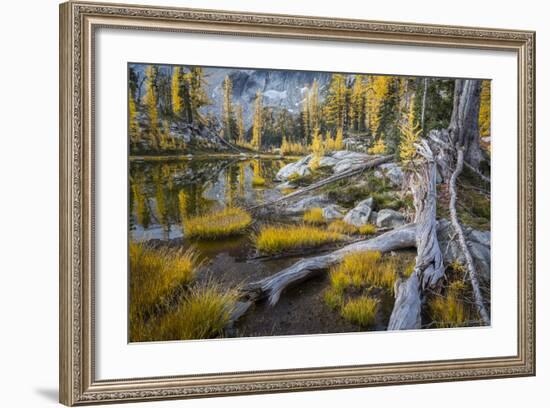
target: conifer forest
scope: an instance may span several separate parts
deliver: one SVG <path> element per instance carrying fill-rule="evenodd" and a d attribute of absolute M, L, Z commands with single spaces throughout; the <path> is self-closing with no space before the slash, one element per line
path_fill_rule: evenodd
<path fill-rule="evenodd" d="M 130 63 L 128 67 L 128 244 L 129 342 L 137 342 L 418 329 L 434 330 L 491 325 L 491 81 L 487 79 L 441 78 L 365 74 Z"/>

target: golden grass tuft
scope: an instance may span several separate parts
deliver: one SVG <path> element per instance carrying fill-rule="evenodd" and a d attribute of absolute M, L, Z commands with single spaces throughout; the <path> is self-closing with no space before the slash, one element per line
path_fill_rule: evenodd
<path fill-rule="evenodd" d="M 342 307 L 341 312 L 342 317 L 363 327 L 370 327 L 375 321 L 377 311 L 379 302 L 378 300 L 367 296 L 363 296 L 359 298 L 351 300 Z"/>
<path fill-rule="evenodd" d="M 149 247 L 142 243 L 131 243 L 129 248 L 130 274 L 130 288 L 129 319 L 130 335 L 131 341 L 138 341 L 152 337 L 150 328 L 144 323 L 145 319 L 157 312 L 158 308 L 168 305 L 172 298 L 179 288 L 190 284 L 195 278 L 200 265 L 196 251 L 192 248 L 185 251 L 170 249 L 156 249 Z"/>
<path fill-rule="evenodd" d="M 130 328 L 130 342 L 204 339 L 217 337 L 223 334 L 223 330 L 227 326 L 239 296 L 237 289 L 225 289 L 211 280 L 188 289 L 178 306 L 161 315 L 154 315 L 145 321 L 143 319 L 131 321 Z"/>
<path fill-rule="evenodd" d="M 329 288 L 328 290 L 324 292 L 324 300 L 327 305 L 332 309 L 341 309 L 344 304 L 344 298 L 343 293 L 339 291 L 332 288 Z"/>
<path fill-rule="evenodd" d="M 354 225 L 347 223 L 342 220 L 335 220 L 329 224 L 328 229 L 331 231 L 349 235 L 357 234 L 364 235 L 370 235 L 375 234 L 377 230 L 376 226 L 372 224 L 368 224 L 358 227 Z"/>
<path fill-rule="evenodd" d="M 130 243 L 129 251 L 130 265 L 130 293 L 131 309 L 138 313 L 165 301 L 177 287 L 191 283 L 194 279 L 200 265 L 196 250 L 191 248 L 184 252 L 176 249 L 154 249 L 142 243 Z"/>
<path fill-rule="evenodd" d="M 377 229 L 378 228 L 374 225 L 372 224 L 367 224 L 360 226 L 358 229 L 359 234 L 364 235 L 371 235 L 376 233 Z"/>
<path fill-rule="evenodd" d="M 468 319 L 466 310 L 462 302 L 458 301 L 455 296 L 448 296 L 446 297 L 436 297 L 429 302 L 431 314 L 432 318 L 435 322 L 436 327 L 444 328 L 459 327 L 467 326 Z"/>
<path fill-rule="evenodd" d="M 311 208 L 304 213 L 303 217 L 303 221 L 309 224 L 318 225 L 324 224 L 325 223 L 325 219 L 324 217 L 322 208 Z"/>
<path fill-rule="evenodd" d="M 414 271 L 414 270 L 416 266 L 416 260 L 414 259 L 406 265 L 403 271 L 403 276 L 406 278 L 410 277 Z"/>
<path fill-rule="evenodd" d="M 461 280 L 457 280 L 450 283 L 447 289 L 447 296 L 436 296 L 429 301 L 429 305 L 431 316 L 434 321 L 436 327 L 444 328 L 461 327 L 468 326 L 470 318 L 470 311 L 459 298 L 462 298 L 467 288 L 466 284 Z"/>
<path fill-rule="evenodd" d="M 246 211 L 239 208 L 227 208 L 221 211 L 184 219 L 183 224 L 185 236 L 191 239 L 217 239 L 242 233 L 252 222 L 252 216 Z"/>
<path fill-rule="evenodd" d="M 334 221 L 333 221 L 329 224 L 328 229 L 330 231 L 349 235 L 358 233 L 358 229 L 355 225 L 349 224 L 342 220 L 336 220 Z"/>
<path fill-rule="evenodd" d="M 303 225 L 297 226 L 269 226 L 263 227 L 260 231 L 254 238 L 256 248 L 261 252 L 271 254 L 280 252 L 291 249 L 313 247 L 332 242 L 336 242 L 342 240 L 343 236 L 338 233 L 327 231 L 323 229 L 311 226 Z"/>
<path fill-rule="evenodd" d="M 252 181 L 252 186 L 256 187 L 260 187 L 265 186 L 266 182 L 266 181 L 263 177 L 259 176 L 253 176 Z"/>
<path fill-rule="evenodd" d="M 212 282 L 208 282 L 194 287 L 188 292 L 179 307 L 175 310 L 161 317 L 157 323 L 157 328 L 160 339 L 165 340 L 175 340 L 206 339 L 216 337 L 222 334 L 224 328 L 228 324 L 238 298 L 238 292 L 234 289 L 227 290 Z"/>
<path fill-rule="evenodd" d="M 397 276 L 397 263 L 391 258 L 382 259 L 382 253 L 375 251 L 363 251 L 361 252 L 356 252 L 346 255 L 341 263 L 331 270 L 331 284 L 333 288 L 343 285 L 347 282 L 347 286 L 361 287 L 366 286 L 372 286 L 383 287 L 392 290 Z"/>
<path fill-rule="evenodd" d="M 352 279 L 342 268 L 331 269 L 330 278 L 329 276 L 331 288 L 332 289 L 337 292 L 342 293 L 350 286 L 352 285 Z"/>

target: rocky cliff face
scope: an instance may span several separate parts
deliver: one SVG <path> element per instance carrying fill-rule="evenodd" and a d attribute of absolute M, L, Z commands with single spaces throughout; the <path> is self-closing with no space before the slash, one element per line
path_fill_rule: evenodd
<path fill-rule="evenodd" d="M 246 128 L 251 126 L 256 93 L 259 89 L 263 95 L 263 104 L 267 107 L 275 107 L 287 109 L 292 114 L 299 114 L 305 94 L 306 88 L 310 88 L 314 80 L 318 81 L 320 98 L 331 80 L 331 73 L 301 71 L 228 69 L 223 68 L 206 68 L 207 92 L 213 104 L 203 108 L 204 113 L 212 112 L 219 116 L 222 112 L 223 100 L 223 80 L 228 74 L 233 84 L 233 103 L 243 105 L 243 114 Z"/>
<path fill-rule="evenodd" d="M 322 101 L 333 74 L 322 72 L 256 69 L 223 68 L 208 67 L 203 68 L 204 76 L 204 89 L 210 100 L 210 104 L 199 109 L 203 115 L 213 114 L 218 120 L 218 125 L 210 128 L 193 124 L 171 124 L 170 133 L 179 138 L 183 138 L 185 142 L 202 140 L 200 148 L 224 148 L 215 134 L 219 134 L 223 109 L 223 100 L 224 96 L 223 83 L 226 76 L 232 80 L 232 99 L 234 106 L 241 105 L 243 109 L 243 117 L 246 130 L 251 127 L 254 113 L 254 105 L 256 94 L 259 90 L 263 96 L 263 106 L 272 108 L 276 111 L 286 109 L 291 115 L 296 116 L 300 113 L 307 89 L 312 87 L 313 82 L 317 80 L 319 91 L 319 100 Z M 136 77 L 139 98 L 143 98 L 145 91 L 145 74 L 146 64 L 131 64 L 130 67 Z M 159 77 L 166 93 L 167 87 L 169 94 L 172 69 L 170 65 L 158 65 Z M 143 114 L 145 108 L 142 103 L 137 109 L 142 112 L 138 115 L 138 120 L 142 128 L 146 129 L 148 125 L 147 115 Z"/>

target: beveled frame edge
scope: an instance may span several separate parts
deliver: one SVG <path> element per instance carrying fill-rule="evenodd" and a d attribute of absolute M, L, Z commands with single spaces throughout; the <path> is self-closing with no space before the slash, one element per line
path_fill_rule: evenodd
<path fill-rule="evenodd" d="M 59 342 L 60 364 L 60 402 L 67 405 L 293 391 L 506 377 L 535 375 L 535 32 L 526 31 L 354 20 L 298 16 L 243 13 L 236 12 L 113 4 L 68 2 L 60 5 L 60 293 L 60 337 Z M 110 27 L 238 35 L 371 42 L 516 51 L 518 58 L 518 351 L 515 356 L 346 367 L 331 367 L 239 373 L 94 381 L 93 262 L 93 126 L 92 62 L 94 29 L 106 26 Z"/>

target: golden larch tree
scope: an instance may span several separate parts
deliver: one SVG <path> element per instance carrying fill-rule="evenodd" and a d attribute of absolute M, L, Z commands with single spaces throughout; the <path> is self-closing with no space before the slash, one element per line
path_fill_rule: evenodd
<path fill-rule="evenodd" d="M 320 127 L 320 123 L 319 100 L 319 90 L 318 83 L 316 79 L 314 79 L 311 90 L 309 93 L 308 102 L 308 111 L 309 125 L 309 129 L 312 129 Z"/>
<path fill-rule="evenodd" d="M 364 83 L 364 75 L 356 75 L 354 83 L 351 91 L 350 100 L 349 118 L 352 130 L 360 131 L 364 122 L 365 100 L 365 95 L 366 87 Z"/>
<path fill-rule="evenodd" d="M 252 134 L 252 138 L 251 143 L 254 149 L 260 150 L 262 141 L 263 114 L 263 109 L 262 94 L 259 89 L 256 94 L 255 104 L 255 108 L 253 121 Z"/>
<path fill-rule="evenodd" d="M 199 110 L 203 106 L 211 103 L 205 91 L 205 83 L 203 67 L 192 67 L 187 78 L 188 83 L 191 117 L 192 121 L 203 123 L 206 123 Z"/>
<path fill-rule="evenodd" d="M 149 121 L 149 140 L 153 148 L 157 149 L 159 144 L 158 123 L 159 118 L 158 113 L 158 101 L 157 88 L 158 67 L 149 64 L 146 69 L 145 74 L 147 79 L 146 84 L 146 90 L 144 100 L 147 110 Z"/>
<path fill-rule="evenodd" d="M 309 163 L 309 167 L 314 170 L 319 167 L 320 160 L 324 153 L 324 144 L 322 135 L 320 132 L 319 128 L 314 128 L 312 134 L 312 138 L 311 149 L 313 156 Z"/>
<path fill-rule="evenodd" d="M 341 150 L 344 148 L 343 135 L 343 130 L 339 128 L 340 129 L 337 129 L 336 135 L 334 141 L 334 149 L 337 150 Z"/>
<path fill-rule="evenodd" d="M 245 132 L 244 125 L 243 112 L 243 108 L 241 104 L 238 104 L 236 110 L 236 114 L 237 136 L 237 142 L 240 146 L 245 144 Z"/>
<path fill-rule="evenodd" d="M 387 149 L 385 143 L 382 136 L 374 143 L 374 145 L 368 149 L 368 154 L 375 154 L 373 155 L 385 154 Z"/>
<path fill-rule="evenodd" d="M 228 75 L 226 76 L 223 83 L 224 98 L 223 101 L 223 136 L 225 140 L 229 141 L 233 137 L 232 132 L 233 118 L 232 95 L 232 82 Z"/>
<path fill-rule="evenodd" d="M 341 74 L 333 74 L 329 87 L 325 102 L 325 115 L 327 124 L 334 126 L 337 129 L 344 129 L 346 120 L 347 110 L 348 90 L 346 84 L 346 77 Z"/>
<path fill-rule="evenodd" d="M 179 115 L 182 109 L 182 98 L 181 94 L 182 78 L 182 69 L 178 66 L 173 69 L 172 73 L 171 88 L 172 110 L 175 116 Z"/>
<path fill-rule="evenodd" d="M 370 131 L 373 138 L 377 138 L 381 120 L 381 110 L 389 92 L 389 87 L 392 77 L 388 76 L 372 76 L 368 76 L 368 87 L 366 93 L 366 100 L 365 104 L 366 116 L 366 126 Z"/>
<path fill-rule="evenodd" d="M 483 80 L 482 83 L 480 98 L 479 122 L 480 136 L 485 137 L 490 136 L 491 120 L 491 84 L 490 80 Z"/>
<path fill-rule="evenodd" d="M 334 149 L 335 141 L 330 131 L 327 131 L 325 135 L 324 146 L 324 150 L 327 151 L 333 151 Z"/>
<path fill-rule="evenodd" d="M 129 131 L 130 139 L 134 144 L 140 140 L 139 127 L 137 119 L 137 109 L 135 101 L 132 95 L 131 91 L 129 91 L 128 98 L 128 111 Z"/>
<path fill-rule="evenodd" d="M 411 98 L 411 100 L 408 113 L 404 124 L 400 125 L 401 139 L 399 147 L 400 153 L 400 157 L 402 161 L 410 161 L 414 159 L 416 155 L 416 149 L 415 144 L 420 140 L 420 136 L 422 132 L 420 125 L 416 119 L 414 109 L 414 98 Z"/>

